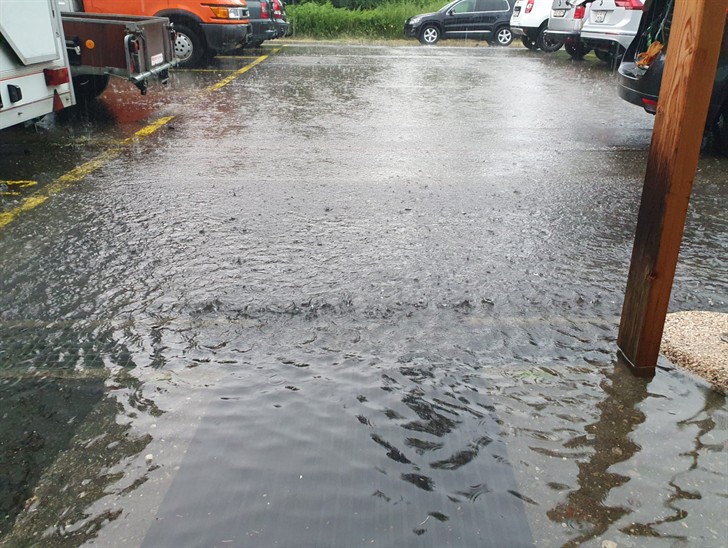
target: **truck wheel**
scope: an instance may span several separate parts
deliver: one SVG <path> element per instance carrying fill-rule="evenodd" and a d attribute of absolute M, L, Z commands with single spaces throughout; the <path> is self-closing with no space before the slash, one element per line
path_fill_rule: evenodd
<path fill-rule="evenodd" d="M 546 35 L 547 25 L 542 26 L 536 39 L 536 43 L 541 50 L 548 53 L 552 53 L 555 52 L 561 48 L 563 44 L 563 42 L 559 40 L 547 37 Z"/>
<path fill-rule="evenodd" d="M 99 96 L 106 88 L 110 79 L 109 75 L 80 75 L 72 78 L 74 93 L 77 99 L 91 99 Z"/>
<path fill-rule="evenodd" d="M 428 45 L 432 45 L 436 43 L 440 38 L 440 31 L 438 27 L 434 25 L 426 25 L 422 30 L 419 39 L 422 44 Z"/>
<path fill-rule="evenodd" d="M 205 52 L 204 44 L 197 31 L 183 24 L 174 23 L 174 28 L 176 35 L 174 46 L 174 54 L 180 60 L 179 67 L 191 67 L 198 66 L 204 58 Z"/>
<path fill-rule="evenodd" d="M 522 43 L 527 49 L 534 51 L 536 51 L 538 48 L 537 44 L 528 36 L 524 35 L 520 38 Z"/>

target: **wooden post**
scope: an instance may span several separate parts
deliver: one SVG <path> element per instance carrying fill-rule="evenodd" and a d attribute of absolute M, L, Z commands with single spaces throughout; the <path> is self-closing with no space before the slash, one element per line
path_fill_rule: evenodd
<path fill-rule="evenodd" d="M 622 358 L 631 366 L 636 374 L 652 375 L 657 362 L 694 176 L 697 166 L 726 18 L 727 0 L 676 0 L 671 32 L 648 160 L 617 344 Z"/>

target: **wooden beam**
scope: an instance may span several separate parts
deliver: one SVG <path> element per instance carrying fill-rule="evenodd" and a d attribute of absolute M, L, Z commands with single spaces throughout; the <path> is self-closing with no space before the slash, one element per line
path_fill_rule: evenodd
<path fill-rule="evenodd" d="M 726 18 L 727 0 L 676 0 L 671 32 L 648 160 L 617 344 L 622 358 L 639 374 L 652 375 L 656 365 L 686 218 L 689 199 L 700 151 Z"/>

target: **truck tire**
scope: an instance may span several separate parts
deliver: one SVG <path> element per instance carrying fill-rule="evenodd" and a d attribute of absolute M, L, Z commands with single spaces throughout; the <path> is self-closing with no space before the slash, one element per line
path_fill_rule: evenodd
<path fill-rule="evenodd" d="M 200 65 L 205 56 L 205 45 L 203 40 L 200 35 L 199 31 L 181 23 L 174 23 L 174 29 L 176 33 L 176 37 L 174 45 L 174 54 L 180 60 L 179 67 L 195 67 Z"/>
<path fill-rule="evenodd" d="M 77 99 L 85 100 L 97 97 L 105 90 L 109 82 L 109 75 L 80 75 L 72 78 L 74 93 Z"/>

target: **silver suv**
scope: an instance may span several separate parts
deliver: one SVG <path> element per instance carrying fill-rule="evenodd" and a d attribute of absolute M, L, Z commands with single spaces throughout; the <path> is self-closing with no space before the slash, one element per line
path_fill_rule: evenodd
<path fill-rule="evenodd" d="M 572 0 L 572 4 L 579 5 L 591 2 L 589 14 L 581 29 L 581 40 L 584 45 L 594 50 L 598 58 L 616 68 L 625 52 L 633 40 L 639 27 L 644 7 L 644 0 Z"/>
<path fill-rule="evenodd" d="M 564 47 L 567 52 L 573 59 L 578 60 L 582 59 L 590 51 L 589 47 L 582 43 L 580 36 L 583 24 L 587 17 L 590 8 L 590 4 L 586 4 L 574 5 L 573 0 L 553 0 L 546 35 L 550 38 L 564 43 Z"/>

